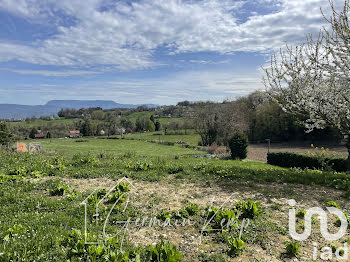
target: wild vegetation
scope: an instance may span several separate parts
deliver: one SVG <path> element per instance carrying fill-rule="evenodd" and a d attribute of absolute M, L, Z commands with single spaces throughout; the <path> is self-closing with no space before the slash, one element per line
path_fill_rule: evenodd
<path fill-rule="evenodd" d="M 1 254 L 2 261 L 19 260 L 47 260 L 125 261 L 228 261 L 242 258 L 259 259 L 267 257 L 278 260 L 286 255 L 300 255 L 299 250 L 310 253 L 307 245 L 283 244 L 291 240 L 287 233 L 287 222 L 288 204 L 278 199 L 288 197 L 305 200 L 299 193 L 300 187 L 306 187 L 314 191 L 316 187 L 324 188 L 325 195 L 317 194 L 311 198 L 324 206 L 330 201 L 345 203 L 350 191 L 350 178 L 347 174 L 330 171 L 287 169 L 252 161 L 209 159 L 199 151 L 193 149 L 132 140 L 109 140 L 88 138 L 83 142 L 56 139 L 41 142 L 44 150 L 41 154 L 27 153 L 17 153 L 6 150 L 0 150 L 1 196 Z M 120 234 L 106 240 L 103 236 L 103 223 L 115 202 L 106 231 L 118 233 L 124 227 L 113 222 L 154 216 L 161 221 L 169 221 L 170 225 L 166 228 L 158 224 L 153 227 L 131 227 L 123 239 Z M 87 239 L 98 244 L 85 244 L 84 207 L 79 204 L 88 198 L 87 207 L 90 215 Z M 98 224 L 93 221 L 97 202 L 101 211 Z M 263 255 L 253 252 L 258 246 Z M 184 220 L 192 223 L 179 226 Z M 128 177 L 113 188 L 119 180 Z M 206 221 L 212 217 L 211 221 L 206 226 Z M 125 193 L 131 194 L 129 201 Z M 303 209 L 312 203 L 305 203 Z M 173 225 L 174 221 L 179 221 L 177 226 Z M 203 243 L 197 243 L 201 236 Z M 280 243 L 276 243 L 276 238 L 281 239 Z M 216 199 L 213 204 L 211 197 Z"/>

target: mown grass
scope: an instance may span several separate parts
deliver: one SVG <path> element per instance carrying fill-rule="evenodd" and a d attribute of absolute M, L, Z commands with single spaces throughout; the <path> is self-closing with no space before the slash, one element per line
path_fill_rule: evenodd
<path fill-rule="evenodd" d="M 144 112 L 134 112 L 127 116 L 127 118 L 131 121 L 135 123 L 137 119 L 137 118 L 141 118 L 145 117 L 149 118 L 153 115 L 155 115 L 155 113 L 153 112 L 146 111 Z M 166 125 L 170 123 L 171 122 L 182 121 L 185 119 L 181 118 L 176 118 L 160 117 L 162 118 L 157 118 L 154 120 L 158 120 L 161 124 L 162 125 Z"/>
<path fill-rule="evenodd" d="M 84 138 L 82 139 L 50 139 L 41 140 L 40 143 L 45 152 L 54 152 L 66 156 L 71 156 L 78 153 L 83 154 L 100 154 L 102 153 L 110 155 L 114 155 L 135 154 L 141 156 L 167 156 L 199 154 L 205 153 L 202 151 L 184 148 L 179 145 L 172 146 L 162 145 L 155 143 L 151 143 L 142 141 L 122 139 L 102 139 L 92 138 L 88 139 Z"/>
<path fill-rule="evenodd" d="M 189 145 L 194 146 L 198 146 L 198 142 L 200 141 L 200 136 L 197 134 L 195 134 L 194 130 L 190 129 L 188 130 L 183 130 L 169 131 L 170 134 L 165 135 L 163 131 L 154 132 L 138 133 L 129 134 L 124 137 L 127 139 L 135 139 L 148 141 L 173 142 L 171 143 L 183 142 L 187 143 Z"/>
<path fill-rule="evenodd" d="M 18 122 L 9 122 L 9 125 L 12 126 L 21 126 L 29 128 L 37 127 L 36 128 L 40 127 L 42 128 L 50 125 L 53 124 L 57 125 L 62 124 L 68 124 L 73 123 L 73 122 L 78 119 L 55 118 L 54 120 L 49 120 L 37 119 L 33 121 L 28 122 L 24 121 Z"/>

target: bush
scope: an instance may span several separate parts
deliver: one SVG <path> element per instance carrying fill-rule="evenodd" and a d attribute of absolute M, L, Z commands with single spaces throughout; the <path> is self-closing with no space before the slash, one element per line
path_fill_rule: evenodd
<path fill-rule="evenodd" d="M 248 140 L 246 135 L 238 132 L 236 132 L 230 140 L 229 138 L 228 144 L 231 151 L 231 155 L 232 159 L 245 159 L 247 156 L 247 152 Z"/>
<path fill-rule="evenodd" d="M 288 152 L 272 152 L 267 154 L 267 163 L 273 165 L 289 168 L 294 167 L 313 169 L 323 169 L 329 167 L 338 172 L 343 172 L 347 171 L 346 159 L 340 158 L 332 158 L 316 156 L 311 156 L 307 155 Z"/>
<path fill-rule="evenodd" d="M 215 154 L 216 151 L 218 147 L 215 141 L 214 143 L 213 143 L 208 147 L 207 147 L 206 151 L 210 154 Z"/>

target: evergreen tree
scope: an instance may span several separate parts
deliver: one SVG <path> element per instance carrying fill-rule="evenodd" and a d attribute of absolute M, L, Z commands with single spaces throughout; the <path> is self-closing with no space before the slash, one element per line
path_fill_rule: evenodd
<path fill-rule="evenodd" d="M 5 121 L 1 121 L 0 124 L 0 143 L 1 145 L 5 145 L 11 141 L 11 138 L 12 136 L 9 130 L 7 123 Z"/>
<path fill-rule="evenodd" d="M 36 128 L 32 128 L 29 135 L 29 138 L 34 139 L 36 134 L 38 133 L 38 130 Z"/>

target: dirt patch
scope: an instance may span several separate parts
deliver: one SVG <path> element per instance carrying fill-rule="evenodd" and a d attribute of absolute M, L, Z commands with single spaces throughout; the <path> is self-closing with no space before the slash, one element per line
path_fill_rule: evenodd
<path fill-rule="evenodd" d="M 294 198 L 297 202 L 297 210 L 302 209 L 306 210 L 311 207 L 320 207 L 325 209 L 327 201 L 332 200 L 337 202 L 346 211 L 348 200 L 342 198 L 342 192 L 318 186 L 297 185 L 272 183 L 268 184 L 254 184 L 247 182 L 243 184 L 232 184 L 222 181 L 210 186 L 185 180 L 178 180 L 171 176 L 169 178 L 156 182 L 149 182 L 134 180 L 129 180 L 133 186 L 132 192 L 133 206 L 143 214 L 151 214 L 156 215 L 161 209 L 176 210 L 184 207 L 189 203 L 195 203 L 203 210 L 207 205 L 213 204 L 218 207 L 232 208 L 237 201 L 252 199 L 260 202 L 264 211 L 263 227 L 264 239 L 247 244 L 247 248 L 241 256 L 232 259 L 229 261 L 291 261 L 295 259 L 284 257 L 285 241 L 292 240 L 288 233 L 288 219 L 289 209 L 288 200 Z M 185 261 L 199 261 L 204 260 L 203 255 L 208 256 L 212 259 L 225 253 L 227 248 L 225 244 L 219 240 L 217 236 L 212 235 L 202 236 L 201 230 L 205 222 L 202 217 L 194 219 L 193 224 L 149 227 L 130 228 L 129 238 L 134 244 L 143 246 L 155 243 L 160 239 L 168 240 L 177 245 L 183 254 Z M 328 243 L 322 239 L 319 230 L 319 220 L 315 221 L 311 237 L 307 241 L 301 242 L 301 252 L 298 261 L 312 261 L 313 242 L 317 242 L 320 247 L 333 244 L 337 246 L 343 245 L 338 241 Z M 64 179 L 64 181 L 80 192 L 94 190 L 96 186 L 108 189 L 116 184 L 115 180 L 104 178 L 95 179 Z M 330 232 L 335 232 L 339 229 L 334 225 L 336 218 L 332 217 L 329 223 Z M 303 219 L 298 219 L 297 224 L 302 229 Z"/>
<path fill-rule="evenodd" d="M 282 143 L 280 144 L 271 144 L 270 148 L 270 152 L 288 152 L 303 153 L 314 152 L 316 147 L 319 145 L 314 145 L 314 148 L 311 148 L 311 145 L 300 145 L 286 144 Z M 252 160 L 266 162 L 267 160 L 266 158 L 268 150 L 268 145 L 266 144 L 261 144 L 257 145 L 249 145 L 248 148 L 248 154 L 247 159 Z M 328 147 L 328 154 L 332 154 L 334 153 L 338 155 L 343 157 L 347 155 L 347 151 L 346 147 L 342 146 L 332 146 L 326 147 L 326 146 L 323 148 L 327 149 Z M 323 146 L 321 145 L 320 144 L 319 149 Z"/>

